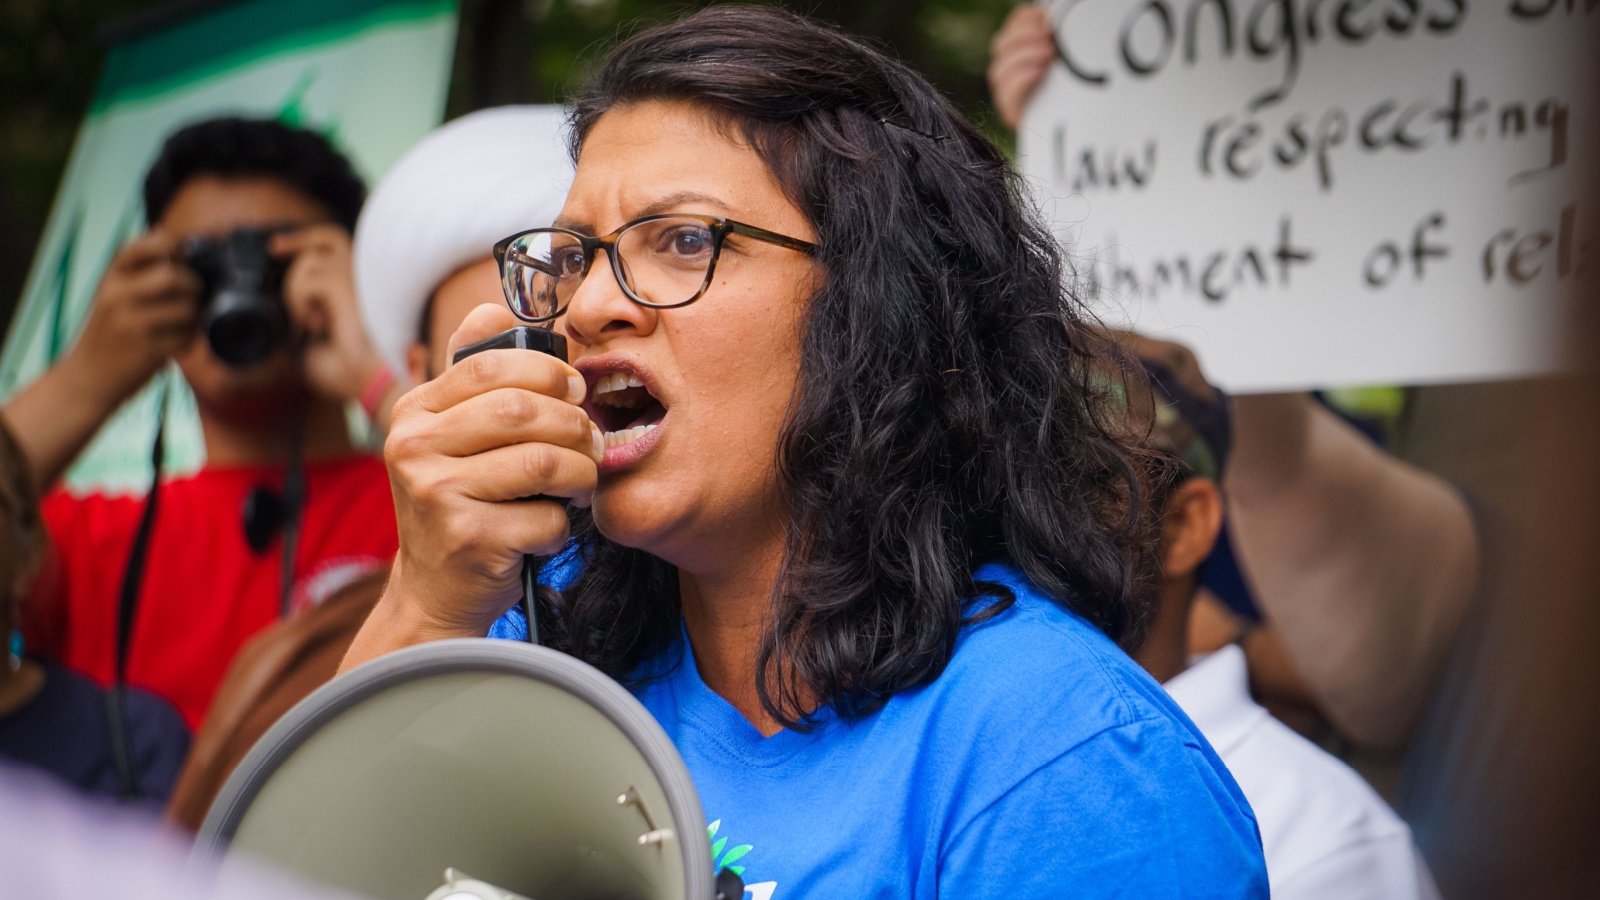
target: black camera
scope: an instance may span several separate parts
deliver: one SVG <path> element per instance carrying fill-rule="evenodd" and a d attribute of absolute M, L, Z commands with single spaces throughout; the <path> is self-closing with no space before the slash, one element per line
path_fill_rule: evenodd
<path fill-rule="evenodd" d="M 275 230 L 245 228 L 217 238 L 192 238 L 183 242 L 183 259 L 202 281 L 201 327 L 216 357 L 234 368 L 246 368 L 259 364 L 288 341 L 290 330 L 289 314 L 281 293 L 288 261 L 270 256 L 267 246 Z"/>

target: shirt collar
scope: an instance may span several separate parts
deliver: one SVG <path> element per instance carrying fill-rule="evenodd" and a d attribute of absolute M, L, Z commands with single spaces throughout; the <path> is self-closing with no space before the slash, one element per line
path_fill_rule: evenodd
<path fill-rule="evenodd" d="M 1269 714 L 1252 699 L 1249 693 L 1246 663 L 1242 650 L 1237 645 L 1229 645 L 1213 653 L 1197 659 L 1183 672 L 1167 681 L 1163 686 L 1199 729 L 1218 754 L 1224 756 L 1245 738 L 1251 730 Z"/>

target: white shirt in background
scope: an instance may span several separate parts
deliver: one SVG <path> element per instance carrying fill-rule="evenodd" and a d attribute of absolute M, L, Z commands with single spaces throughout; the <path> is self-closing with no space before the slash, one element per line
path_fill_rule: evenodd
<path fill-rule="evenodd" d="M 1256 814 L 1274 899 L 1335 898 L 1342 900 L 1437 900 L 1439 895 L 1426 866 L 1415 848 L 1409 828 L 1355 771 L 1272 717 L 1249 694 L 1245 658 L 1240 648 L 1231 645 L 1195 661 L 1189 668 L 1163 685 L 1209 741 L 1236 780 Z"/>

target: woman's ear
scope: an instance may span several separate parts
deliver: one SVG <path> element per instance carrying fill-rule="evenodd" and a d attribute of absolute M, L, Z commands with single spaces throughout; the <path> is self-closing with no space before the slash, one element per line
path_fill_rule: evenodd
<path fill-rule="evenodd" d="M 1209 555 L 1220 533 L 1223 512 L 1221 493 L 1216 483 L 1208 478 L 1192 477 L 1180 483 L 1168 496 L 1163 512 L 1161 559 L 1164 578 L 1176 578 L 1190 576 Z"/>

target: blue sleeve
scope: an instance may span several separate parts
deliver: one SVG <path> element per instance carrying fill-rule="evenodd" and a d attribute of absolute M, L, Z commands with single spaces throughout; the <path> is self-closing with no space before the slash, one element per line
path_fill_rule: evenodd
<path fill-rule="evenodd" d="M 520 641 L 526 641 L 528 637 L 527 619 L 523 610 L 519 604 L 511 608 L 501 615 L 499 619 L 492 623 L 487 634 L 487 638 Z"/>
<path fill-rule="evenodd" d="M 582 562 L 577 543 L 570 540 L 564 549 L 546 562 L 540 571 L 539 582 L 558 591 L 567 589 L 581 572 Z M 528 637 L 528 628 L 526 615 L 519 604 L 512 607 L 490 626 L 487 638 L 526 641 Z"/>
<path fill-rule="evenodd" d="M 939 896 L 943 898 L 1140 898 L 1267 898 L 1269 893 L 1259 834 L 1247 804 L 1210 755 L 1166 721 L 1146 720 L 1105 730 L 1034 770 L 966 821 L 948 844 L 940 863 Z"/>

